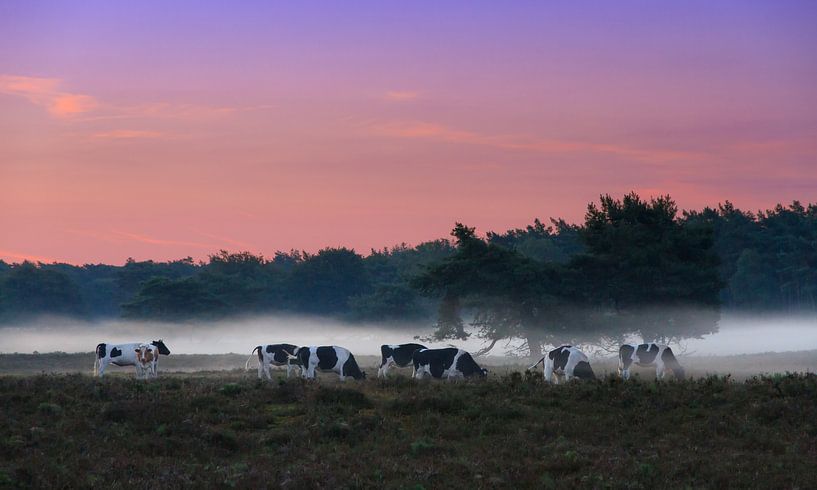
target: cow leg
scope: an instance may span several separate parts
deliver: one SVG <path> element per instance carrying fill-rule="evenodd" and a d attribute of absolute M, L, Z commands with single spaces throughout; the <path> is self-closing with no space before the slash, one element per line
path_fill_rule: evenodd
<path fill-rule="evenodd" d="M 288 359 L 287 362 L 287 367 L 286 365 L 287 373 L 287 379 L 289 379 L 291 375 L 292 366 L 291 365 Z"/>
<path fill-rule="evenodd" d="M 553 375 L 553 368 L 552 363 L 549 358 L 547 359 L 544 366 L 543 371 L 544 382 L 549 383 L 552 381 Z"/>
<path fill-rule="evenodd" d="M 108 362 L 104 359 L 100 359 L 99 362 L 97 371 L 96 375 L 101 378 L 104 376 L 104 372 L 106 367 L 107 367 Z"/>
<path fill-rule="evenodd" d="M 663 380 L 665 376 L 666 372 L 663 363 L 657 361 L 656 366 L 656 379 Z"/>
<path fill-rule="evenodd" d="M 626 368 L 622 370 L 622 378 L 625 380 L 629 380 L 630 376 L 630 370 L 627 368 Z"/>
<path fill-rule="evenodd" d="M 272 380 L 271 371 L 271 366 L 269 363 L 265 363 L 264 368 L 264 372 L 266 379 L 271 381 Z"/>

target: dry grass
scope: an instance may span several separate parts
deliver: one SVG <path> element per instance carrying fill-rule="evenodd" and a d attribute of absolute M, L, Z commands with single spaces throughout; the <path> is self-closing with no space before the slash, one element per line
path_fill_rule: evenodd
<path fill-rule="evenodd" d="M 297 379 L 268 383 L 254 380 L 255 373 L 231 371 L 170 375 L 145 383 L 120 375 L 101 381 L 82 375 L 0 376 L 0 486 L 24 488 L 39 487 L 101 488 L 141 486 L 168 487 L 404 488 L 521 487 L 554 488 L 653 488 L 657 486 L 708 488 L 807 488 L 817 481 L 817 375 L 780 375 L 739 382 L 720 376 L 684 382 L 620 381 L 614 378 L 562 386 L 544 385 L 539 376 L 514 372 L 482 381 L 464 382 L 413 381 L 401 375 L 389 380 L 338 383 L 329 375 L 314 383 Z"/>

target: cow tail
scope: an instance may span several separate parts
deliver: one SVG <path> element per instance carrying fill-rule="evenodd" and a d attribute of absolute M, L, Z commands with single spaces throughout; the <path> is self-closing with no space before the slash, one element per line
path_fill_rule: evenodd
<path fill-rule="evenodd" d="M 99 358 L 100 360 L 100 346 L 103 344 L 98 344 L 95 349 L 94 354 L 95 359 L 94 362 L 94 376 L 98 376 L 98 374 L 100 363 Z"/>
<path fill-rule="evenodd" d="M 249 370 L 249 363 L 255 356 L 255 352 L 261 348 L 261 346 L 256 346 L 251 352 L 251 354 L 245 364 L 245 371 L 248 370 Z"/>
<path fill-rule="evenodd" d="M 671 368 L 674 374 L 677 379 L 682 380 L 685 378 L 685 372 L 683 368 L 677 360 L 672 351 L 670 347 L 667 347 L 661 356 L 665 366 Z"/>
<path fill-rule="evenodd" d="M 545 360 L 546 356 L 543 356 L 542 358 L 532 365 L 527 368 L 527 370 L 530 370 L 534 368 Z"/>

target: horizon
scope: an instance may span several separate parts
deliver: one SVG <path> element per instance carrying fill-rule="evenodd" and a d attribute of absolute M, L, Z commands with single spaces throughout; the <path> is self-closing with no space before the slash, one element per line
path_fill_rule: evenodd
<path fill-rule="evenodd" d="M 296 247 L 266 251 L 224 247 L 206 252 L 202 255 L 189 254 L 181 256 L 158 259 L 149 257 L 140 259 L 128 257 L 118 263 L 97 261 L 75 262 L 63 261 L 41 257 L 21 257 L 13 255 L 5 255 L 5 251 L 0 250 L 0 262 L 4 262 L 9 265 L 20 265 L 26 262 L 37 264 L 64 264 L 80 267 L 88 265 L 100 265 L 123 266 L 129 261 L 144 262 L 150 261 L 158 263 L 165 262 L 172 262 L 191 258 L 196 264 L 206 264 L 209 257 L 223 251 L 231 253 L 241 253 L 246 252 L 269 261 L 279 252 L 285 253 L 298 252 L 313 255 L 322 250 L 331 249 L 348 249 L 364 257 L 403 246 L 413 248 L 425 243 L 441 240 L 452 241 L 451 232 L 444 236 L 427 238 L 416 242 L 400 241 L 387 245 L 373 246 L 364 251 L 344 244 L 332 245 L 310 250 Z M 487 229 L 481 232 L 479 227 L 476 227 L 478 237 L 484 237 L 491 232 L 500 234 L 514 229 L 523 229 L 538 220 L 548 226 L 551 219 L 559 220 L 564 218 L 551 217 L 544 219 L 536 217 L 526 224 L 501 230 L 493 229 Z M 798 202 L 806 207 L 817 205 L 817 201 L 813 202 L 795 199 L 788 203 L 778 203 L 765 209 L 751 210 L 736 208 L 756 215 L 760 212 L 770 212 L 778 205 L 787 206 Z M 708 208 L 715 209 L 722 205 L 733 204 L 729 199 L 712 206 L 707 206 L 696 211 Z M 579 221 L 573 221 L 563 220 L 569 225 L 584 225 Z M 680 215 L 685 211 L 694 211 L 679 207 L 678 214 Z M 647 196 L 647 200 L 659 196 Z M 470 223 L 461 223 L 467 226 Z"/>
<path fill-rule="evenodd" d="M 639 1 L 577 4 L 386 4 L 365 1 L 355 5 L 182 2 L 170 5 L 90 1 L 79 4 L 12 2 L 0 4 L 0 131 L 6 136 L 0 144 L 0 228 L 0 260 L 81 264 L 205 257 L 223 248 L 271 255 L 277 250 L 347 247 L 363 253 L 386 246 L 445 238 L 456 221 L 494 232 L 527 226 L 538 216 L 557 216 L 580 224 L 587 204 L 602 194 L 671 195 L 682 209 L 701 209 L 728 200 L 740 209 L 752 211 L 812 198 L 817 186 L 817 62 L 810 48 L 817 44 L 815 2 L 657 4 Z"/>

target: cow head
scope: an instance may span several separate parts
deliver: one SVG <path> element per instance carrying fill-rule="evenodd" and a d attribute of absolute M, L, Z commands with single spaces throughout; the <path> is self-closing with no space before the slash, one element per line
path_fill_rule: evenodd
<path fill-rule="evenodd" d="M 160 340 L 155 340 L 150 343 L 157 348 L 160 355 L 170 355 L 170 351 L 169 350 L 166 346 L 163 341 L 163 339 L 158 339 Z"/>
<path fill-rule="evenodd" d="M 487 377 L 488 373 L 489 373 L 488 369 L 484 368 L 481 368 L 479 372 L 480 377 Z"/>
<path fill-rule="evenodd" d="M 143 344 L 135 349 L 137 363 L 143 367 L 147 367 L 158 357 L 158 353 L 156 352 L 156 348 L 148 344 Z"/>

